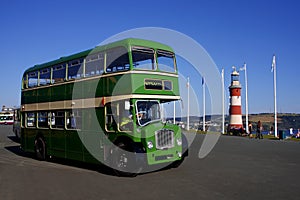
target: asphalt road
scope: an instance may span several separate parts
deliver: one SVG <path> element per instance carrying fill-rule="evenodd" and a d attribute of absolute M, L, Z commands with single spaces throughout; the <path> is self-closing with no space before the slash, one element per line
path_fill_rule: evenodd
<path fill-rule="evenodd" d="M 28 155 L 21 152 L 18 143 L 14 141 L 14 137 L 11 126 L 0 126 L 0 200 L 15 199 L 49 199 L 53 200 L 60 199 L 140 199 L 182 199 L 186 200 L 193 199 L 273 199 L 299 199 L 300 179 L 300 143 L 289 141 L 258 140 L 231 136 L 221 136 L 213 150 L 203 159 L 198 159 L 198 154 L 204 135 L 197 135 L 190 149 L 190 155 L 179 168 L 159 171 L 145 174 L 132 178 L 116 177 L 108 169 L 76 163 L 56 160 L 50 162 L 38 161 Z"/>

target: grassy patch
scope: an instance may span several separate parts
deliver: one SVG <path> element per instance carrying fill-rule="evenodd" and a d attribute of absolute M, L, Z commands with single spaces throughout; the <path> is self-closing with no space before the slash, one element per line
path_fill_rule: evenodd
<path fill-rule="evenodd" d="M 279 138 L 277 138 L 273 135 L 263 135 L 263 138 L 266 139 L 279 140 Z"/>
<path fill-rule="evenodd" d="M 289 138 L 286 140 L 297 141 L 295 142 L 300 142 L 300 138 Z"/>

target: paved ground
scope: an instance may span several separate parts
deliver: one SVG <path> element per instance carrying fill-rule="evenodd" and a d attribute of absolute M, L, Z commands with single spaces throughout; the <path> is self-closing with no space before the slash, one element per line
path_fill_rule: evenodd
<path fill-rule="evenodd" d="M 0 126 L 0 199 L 75 199 L 166 199 L 241 199 L 299 199 L 300 177 L 300 143 L 284 141 L 258 140 L 238 137 L 222 136 L 211 153 L 203 159 L 198 159 L 198 152 L 204 137 L 203 135 L 197 135 L 192 145 L 189 158 L 178 168 L 140 175 L 133 178 L 122 178 L 114 176 L 106 169 L 96 170 L 95 166 L 89 166 L 60 161 L 46 162 L 40 162 L 31 157 L 20 152 L 18 143 L 14 142 L 14 138 L 11 126 Z"/>

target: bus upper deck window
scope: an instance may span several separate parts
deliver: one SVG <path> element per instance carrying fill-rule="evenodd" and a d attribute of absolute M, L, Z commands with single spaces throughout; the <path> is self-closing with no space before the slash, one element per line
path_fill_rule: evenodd
<path fill-rule="evenodd" d="M 154 55 L 154 51 L 155 50 L 142 47 L 133 47 L 132 49 L 132 53 L 133 65 L 135 69 L 150 70 L 154 70 L 156 69 Z"/>
<path fill-rule="evenodd" d="M 113 49 L 112 49 L 107 52 L 106 67 L 106 72 L 109 73 L 124 71 L 126 71 L 130 69 L 128 52 L 127 52 L 126 48 L 122 47 L 117 47 Z"/>
<path fill-rule="evenodd" d="M 23 78 L 22 79 L 22 89 L 26 89 L 28 86 L 27 74 L 24 74 Z"/>
<path fill-rule="evenodd" d="M 51 72 L 50 68 L 48 68 L 40 70 L 40 74 L 39 83 L 40 87 L 42 85 L 47 85 L 51 83 Z"/>
<path fill-rule="evenodd" d="M 66 74 L 66 69 L 65 65 L 59 65 L 54 67 L 53 68 L 52 83 L 56 83 L 63 82 L 65 80 Z"/>
<path fill-rule="evenodd" d="M 90 76 L 101 75 L 104 71 L 104 57 L 103 53 L 97 53 L 99 54 L 95 54 L 87 56 L 85 66 L 85 75 L 86 77 Z"/>
<path fill-rule="evenodd" d="M 68 80 L 75 79 L 83 77 L 83 66 L 80 65 L 83 63 L 83 59 L 75 59 L 77 60 L 70 61 L 68 67 Z"/>
<path fill-rule="evenodd" d="M 174 54 L 170 52 L 164 51 L 159 50 L 157 53 L 157 58 L 158 66 L 159 70 L 167 72 L 176 72 L 175 62 L 174 55 Z"/>
<path fill-rule="evenodd" d="M 38 84 L 38 72 L 36 71 L 34 72 L 30 72 L 28 75 L 28 87 L 36 87 Z"/>

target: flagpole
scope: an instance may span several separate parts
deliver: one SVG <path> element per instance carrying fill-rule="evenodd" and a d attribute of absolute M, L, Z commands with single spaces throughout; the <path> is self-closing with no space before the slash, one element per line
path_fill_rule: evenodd
<path fill-rule="evenodd" d="M 246 114 L 245 112 L 246 122 L 246 131 L 247 135 L 249 131 L 248 122 L 248 88 L 247 73 L 247 69 L 246 64 L 245 62 L 243 68 L 240 68 L 241 71 L 244 71 L 245 79 L 245 106 Z"/>
<path fill-rule="evenodd" d="M 224 85 L 225 87 L 224 80 L 224 68 L 222 68 L 221 79 L 222 77 L 222 134 L 225 134 L 225 98 Z"/>
<path fill-rule="evenodd" d="M 277 100 L 276 88 L 277 90 L 276 85 L 276 58 L 274 53 L 273 58 L 272 67 L 274 78 L 274 126 L 275 124 L 274 133 L 275 137 L 277 137 L 277 102 L 276 98 Z"/>
<path fill-rule="evenodd" d="M 189 109 L 190 109 L 189 107 L 190 105 L 189 106 L 190 102 L 189 104 L 190 99 L 189 95 L 190 96 L 189 92 L 190 93 L 189 89 L 190 90 L 189 76 L 188 78 L 187 76 L 187 94 L 188 92 L 187 96 L 188 94 L 187 103 L 187 130 L 189 130 Z"/>
<path fill-rule="evenodd" d="M 203 97 L 203 131 L 207 131 L 205 129 L 205 80 L 203 76 L 202 78 L 202 83 Z"/>
<path fill-rule="evenodd" d="M 174 101 L 173 104 L 173 124 L 176 124 L 176 120 L 175 122 L 176 118 L 176 112 L 175 114 L 176 110 L 176 101 Z"/>
<path fill-rule="evenodd" d="M 246 131 L 247 135 L 249 133 L 248 120 L 248 85 L 247 76 L 247 72 L 246 63 L 244 63 L 245 77 L 245 96 L 246 106 L 245 104 L 246 108 Z"/>

